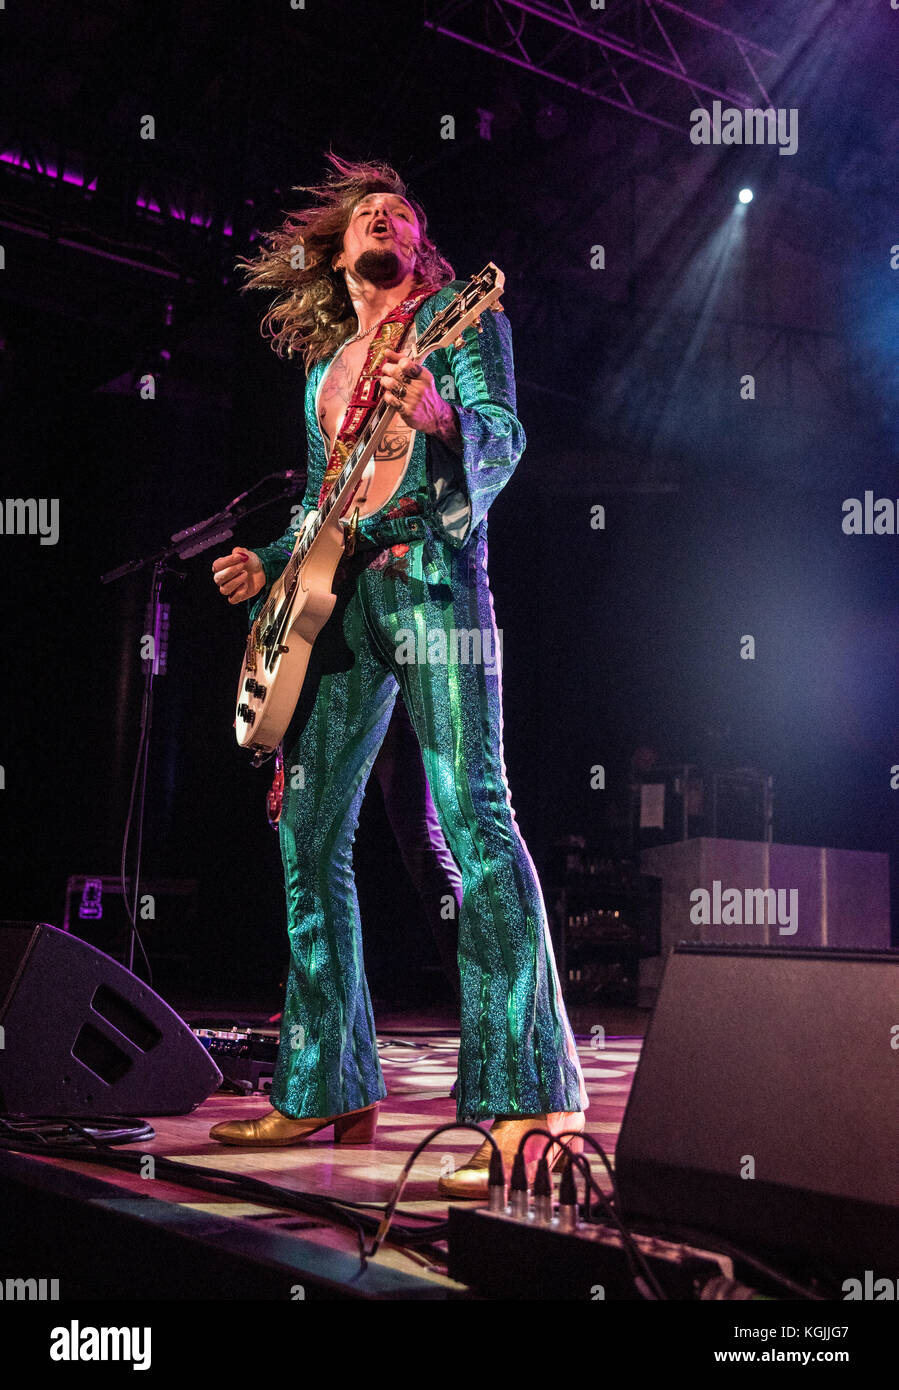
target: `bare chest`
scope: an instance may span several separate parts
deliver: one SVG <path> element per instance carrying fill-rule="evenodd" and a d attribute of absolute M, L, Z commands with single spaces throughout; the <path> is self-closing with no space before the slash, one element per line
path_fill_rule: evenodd
<path fill-rule="evenodd" d="M 319 422 L 330 449 L 339 430 L 367 353 L 368 342 L 364 340 L 348 346 L 339 352 L 326 372 L 319 389 L 317 405 Z"/>
<path fill-rule="evenodd" d="M 317 406 L 318 422 L 325 437 L 329 452 L 340 429 L 354 389 L 368 353 L 369 339 L 363 339 L 341 350 L 327 370 L 319 388 Z M 367 505 L 360 508 L 361 515 L 369 515 L 381 508 L 395 492 L 405 472 L 414 432 L 396 417 L 394 424 L 383 437 L 375 456 L 375 477 L 368 488 Z"/>

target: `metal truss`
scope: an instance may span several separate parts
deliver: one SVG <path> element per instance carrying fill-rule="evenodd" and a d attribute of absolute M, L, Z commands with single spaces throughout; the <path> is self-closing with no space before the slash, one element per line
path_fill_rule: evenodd
<path fill-rule="evenodd" d="M 667 0 L 558 0 L 487 0 L 450 0 L 430 6 L 424 27 L 643 120 L 682 133 L 688 126 L 689 112 L 714 100 L 743 109 L 771 105 L 768 90 L 776 74 L 779 55 L 767 47 Z"/>

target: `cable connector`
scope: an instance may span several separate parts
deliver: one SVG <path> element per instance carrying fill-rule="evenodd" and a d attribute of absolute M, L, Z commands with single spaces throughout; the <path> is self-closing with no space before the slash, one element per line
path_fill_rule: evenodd
<path fill-rule="evenodd" d="M 559 1229 L 566 1231 L 576 1231 L 578 1226 L 577 1188 L 574 1175 L 574 1165 L 570 1156 L 566 1158 L 561 1177 L 558 1210 Z"/>
<path fill-rule="evenodd" d="M 505 1213 L 505 1173 L 502 1156 L 498 1147 L 494 1146 L 491 1151 L 488 1179 L 488 1209 L 492 1212 Z"/>
<path fill-rule="evenodd" d="M 534 1216 L 536 1221 L 542 1224 L 548 1224 L 552 1222 L 553 1216 L 553 1188 L 548 1161 L 545 1155 L 539 1159 L 533 1190 L 534 1202 Z"/>
<path fill-rule="evenodd" d="M 510 1188 L 510 1214 L 515 1217 L 526 1218 L 528 1214 L 529 1204 L 529 1192 L 526 1166 L 523 1147 L 520 1147 L 514 1158 Z"/>

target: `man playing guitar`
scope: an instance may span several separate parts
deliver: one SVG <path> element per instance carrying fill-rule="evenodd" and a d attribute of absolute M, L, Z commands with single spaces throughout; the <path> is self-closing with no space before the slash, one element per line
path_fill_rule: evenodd
<path fill-rule="evenodd" d="M 458 954 L 462 1011 L 456 1110 L 460 1120 L 494 1119 L 492 1130 L 508 1169 L 522 1136 L 537 1125 L 555 1132 L 583 1129 L 586 1091 L 560 989 L 541 890 L 511 807 L 502 751 L 501 683 L 497 634 L 487 572 L 487 510 L 518 464 L 526 441 L 516 414 L 510 329 L 504 315 L 485 312 L 481 328 L 430 354 L 424 367 L 403 351 L 455 295 L 451 268 L 428 237 L 426 218 L 388 165 L 348 163 L 331 154 L 332 173 L 314 192 L 318 205 L 290 217 L 248 267 L 249 286 L 282 292 L 263 321 L 277 351 L 302 352 L 307 370 L 306 406 L 309 464 L 302 522 L 320 505 L 341 462 L 340 433 L 354 392 L 370 378 L 397 413 L 377 452 L 364 515 L 358 513 L 335 581 L 336 608 L 314 644 L 310 669 L 284 747 L 285 770 L 304 769 L 301 787 L 287 775 L 280 827 L 291 955 L 271 1111 L 255 1120 L 216 1125 L 210 1133 L 223 1143 L 258 1147 L 296 1144 L 332 1124 L 336 1142 L 368 1142 L 374 1137 L 379 1101 L 386 1096 L 366 978 L 351 848 L 364 787 L 401 688 L 418 739 L 440 825 L 463 877 Z M 251 618 L 294 550 L 296 527 L 258 551 L 235 550 L 213 562 L 214 581 L 231 604 L 252 601 Z M 486 1194 L 489 1145 L 483 1145 L 466 1165 L 439 1181 L 442 1195 L 479 1198 Z M 459 632 L 480 635 L 474 649 L 492 660 L 454 660 L 452 646 Z M 401 655 L 410 630 L 419 638 L 416 660 Z M 388 324 L 408 323 L 406 338 L 387 340 Z M 528 1161 L 543 1148 L 532 1140 Z"/>

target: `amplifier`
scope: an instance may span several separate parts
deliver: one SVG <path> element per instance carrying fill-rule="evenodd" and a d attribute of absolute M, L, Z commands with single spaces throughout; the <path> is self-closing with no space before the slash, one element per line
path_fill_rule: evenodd
<path fill-rule="evenodd" d="M 279 1036 L 276 1030 L 232 1028 L 228 1030 L 217 1030 L 210 1028 L 195 1028 L 193 1031 L 221 1072 L 225 1080 L 246 1094 L 253 1092 L 268 1094 L 271 1089 L 271 1083 L 279 1047 Z"/>
<path fill-rule="evenodd" d="M 643 1301 L 619 1232 L 612 1226 L 584 1223 L 575 1230 L 562 1230 L 557 1221 L 539 1223 L 531 1212 L 524 1218 L 479 1207 L 449 1206 L 449 1277 L 491 1297 L 520 1299 L 608 1300 Z M 735 1284 L 733 1264 L 727 1257 L 686 1245 L 635 1234 L 631 1237 L 669 1300 L 691 1300 L 712 1297 L 710 1291 L 724 1281 L 729 1286 L 746 1290 L 731 1297 L 751 1297 L 753 1292 Z"/>

